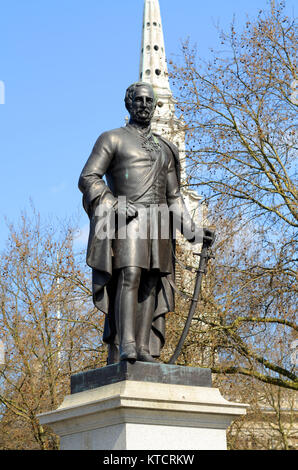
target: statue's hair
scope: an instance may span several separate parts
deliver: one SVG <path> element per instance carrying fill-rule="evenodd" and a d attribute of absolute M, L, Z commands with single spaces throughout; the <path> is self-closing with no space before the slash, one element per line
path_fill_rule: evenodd
<path fill-rule="evenodd" d="M 157 97 L 152 87 L 149 83 L 143 82 L 135 82 L 127 88 L 125 96 L 125 103 L 126 109 L 130 112 L 132 104 L 134 94 L 137 87 L 141 87 L 147 86 L 147 87 L 152 89 L 153 91 L 155 103 L 155 105 L 157 101 Z"/>

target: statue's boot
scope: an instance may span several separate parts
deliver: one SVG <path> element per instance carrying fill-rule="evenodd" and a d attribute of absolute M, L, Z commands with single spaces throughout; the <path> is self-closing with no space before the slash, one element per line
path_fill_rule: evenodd
<path fill-rule="evenodd" d="M 137 360 L 136 343 L 135 337 L 136 331 L 136 319 L 137 299 L 141 268 L 123 268 L 120 273 L 118 282 L 115 306 L 117 328 L 119 339 L 119 345 L 120 361 L 124 360 L 133 361 Z"/>
<path fill-rule="evenodd" d="M 137 358 L 138 361 L 145 362 L 151 362 L 156 363 L 159 361 L 157 361 L 151 356 L 149 352 L 147 352 L 144 350 L 140 351 L 138 351 Z"/>
<path fill-rule="evenodd" d="M 136 346 L 135 337 L 135 309 L 131 308 L 123 311 L 126 312 L 121 315 L 119 324 L 120 340 L 119 352 L 120 356 L 120 360 L 126 360 L 135 361 L 137 358 Z"/>
<path fill-rule="evenodd" d="M 126 360 L 134 362 L 137 358 L 137 355 L 135 342 L 133 343 L 124 343 L 124 344 L 120 346 L 120 359 L 121 361 Z"/>
<path fill-rule="evenodd" d="M 157 362 L 151 355 L 149 349 L 150 334 L 151 330 L 154 310 L 155 300 L 155 289 L 152 289 L 151 293 L 143 303 L 142 311 L 138 313 L 137 334 L 136 340 L 137 348 L 137 360 L 145 362 Z"/>

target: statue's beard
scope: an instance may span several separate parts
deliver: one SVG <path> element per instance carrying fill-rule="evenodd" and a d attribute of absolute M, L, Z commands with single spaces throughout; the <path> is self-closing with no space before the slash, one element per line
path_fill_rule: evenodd
<path fill-rule="evenodd" d="M 145 108 L 144 110 L 138 110 L 136 111 L 132 110 L 130 117 L 131 117 L 131 121 L 132 121 L 139 124 L 144 126 L 148 126 L 151 122 L 153 116 L 153 112 L 151 112 Z"/>

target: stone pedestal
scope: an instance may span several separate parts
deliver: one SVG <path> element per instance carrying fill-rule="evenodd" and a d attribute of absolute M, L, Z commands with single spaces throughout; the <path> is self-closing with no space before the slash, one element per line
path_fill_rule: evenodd
<path fill-rule="evenodd" d="M 172 365 L 144 363 L 137 362 L 133 364 L 123 362 L 96 370 L 78 374 L 72 377 L 71 386 L 72 393 L 66 397 L 61 405 L 57 410 L 39 415 L 40 423 L 50 425 L 54 432 L 61 437 L 61 450 L 226 450 L 226 430 L 235 418 L 246 413 L 247 405 L 228 402 L 220 394 L 219 390 L 211 387 L 211 373 L 209 369 L 192 368 Z"/>

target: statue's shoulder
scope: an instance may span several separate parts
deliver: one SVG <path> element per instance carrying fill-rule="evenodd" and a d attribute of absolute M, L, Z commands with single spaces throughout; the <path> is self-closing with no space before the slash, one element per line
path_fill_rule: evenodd
<path fill-rule="evenodd" d="M 94 148 L 96 149 L 104 145 L 114 146 L 119 140 L 125 132 L 122 128 L 116 128 L 114 129 L 102 132 L 98 137 L 95 143 Z"/>
<path fill-rule="evenodd" d="M 119 127 L 121 128 L 117 128 L 110 130 L 105 131 L 99 135 L 98 139 L 112 139 L 116 137 L 122 136 L 125 132 L 123 127 Z"/>

